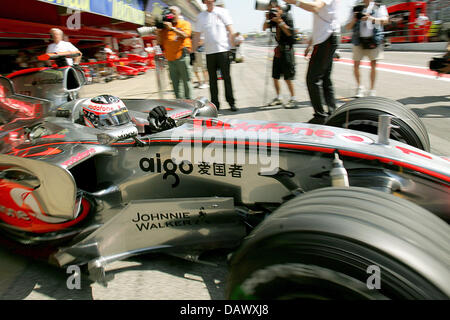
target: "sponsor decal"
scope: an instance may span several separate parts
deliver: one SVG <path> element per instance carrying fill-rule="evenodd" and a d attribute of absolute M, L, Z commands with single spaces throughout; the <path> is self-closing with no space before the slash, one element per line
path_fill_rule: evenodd
<path fill-rule="evenodd" d="M 351 143 L 369 144 L 373 144 L 374 142 L 373 140 L 367 137 L 360 135 L 352 133 L 351 134 L 345 133 L 347 134 L 342 134 L 338 135 L 339 139 L 340 139 L 346 142 Z"/>
<path fill-rule="evenodd" d="M 193 119 L 194 126 L 194 130 L 231 130 L 235 131 L 256 132 L 271 130 L 279 133 L 290 134 L 296 134 L 310 136 L 316 136 L 322 138 L 333 138 L 335 135 L 335 133 L 329 130 L 321 129 L 316 130 L 312 128 L 304 127 L 295 127 L 287 125 L 280 125 L 277 123 L 270 123 L 258 125 L 256 124 L 248 124 L 247 122 L 229 123 L 214 119 Z"/>
<path fill-rule="evenodd" d="M 44 149 L 42 148 L 37 148 L 30 150 L 25 151 L 25 153 L 18 155 L 18 156 L 26 158 L 31 157 L 35 157 L 42 156 L 40 157 L 46 156 L 59 154 L 63 152 L 63 151 L 57 148 L 48 147 Z"/>
<path fill-rule="evenodd" d="M 165 181 L 170 175 L 176 180 L 172 185 L 173 188 L 177 187 L 180 182 L 178 171 L 184 175 L 188 175 L 192 173 L 194 169 L 193 164 L 189 161 L 185 160 L 178 165 L 171 159 L 169 159 L 162 161 L 158 152 L 156 155 L 156 159 L 152 158 L 141 158 L 139 162 L 139 166 L 143 172 L 161 173 L 164 172 L 163 177 Z"/>
<path fill-rule="evenodd" d="M 116 110 L 116 108 L 108 105 L 96 105 L 92 104 L 90 105 L 86 108 L 96 112 L 103 112 L 108 113 Z"/>
<path fill-rule="evenodd" d="M 162 178 L 166 181 L 169 176 L 173 177 L 175 181 L 172 185 L 172 189 L 178 186 L 180 182 L 180 177 L 178 173 L 185 175 L 190 175 L 194 170 L 194 166 L 189 160 L 183 160 L 178 164 L 171 159 L 161 160 L 161 155 L 157 153 L 156 158 L 147 158 L 145 157 L 140 159 L 139 164 L 140 169 L 145 172 L 160 173 L 164 173 Z M 203 162 L 205 161 L 197 163 L 198 170 L 198 174 L 212 176 L 210 175 L 225 177 L 242 178 L 243 166 L 236 164 L 215 163 Z"/>
<path fill-rule="evenodd" d="M 404 153 L 410 155 L 415 155 L 423 157 L 431 160 L 432 158 L 431 156 L 411 149 L 399 146 L 397 146 L 395 147 Z"/>
<path fill-rule="evenodd" d="M 13 202 L 5 203 L 5 205 L 0 205 L 0 212 L 10 218 L 31 222 L 31 217 L 47 223 L 59 223 L 65 220 L 60 218 L 56 218 L 45 215 L 39 203 L 33 194 L 32 190 L 17 187 L 10 190 L 9 194 Z"/>
<path fill-rule="evenodd" d="M 144 214 L 137 212 L 135 217 L 130 221 L 137 226 L 136 227 L 139 232 L 148 231 L 155 229 L 174 228 L 186 226 L 190 226 L 202 224 L 208 224 L 206 213 L 202 212 L 204 208 L 200 208 L 199 214 L 194 214 L 188 211 L 178 212 L 154 213 L 144 213 Z"/>
<path fill-rule="evenodd" d="M 185 111 L 183 111 L 169 116 L 173 119 L 178 119 L 185 116 L 190 115 L 192 112 L 189 110 Z M 167 111 L 167 108 L 166 109 Z"/>
<path fill-rule="evenodd" d="M 67 160 L 60 164 L 67 167 L 73 165 L 73 164 L 82 160 L 88 157 L 96 152 L 94 148 L 91 148 L 87 150 L 79 153 L 77 155 L 73 156 Z"/>
<path fill-rule="evenodd" d="M 206 162 L 202 162 L 198 164 L 198 173 L 202 175 L 207 175 L 222 176 L 224 177 L 228 175 L 234 178 L 242 178 L 242 175 L 243 167 L 244 166 L 235 164 L 229 165 L 224 164 L 226 163 L 212 163 L 212 166 L 210 163 Z"/>

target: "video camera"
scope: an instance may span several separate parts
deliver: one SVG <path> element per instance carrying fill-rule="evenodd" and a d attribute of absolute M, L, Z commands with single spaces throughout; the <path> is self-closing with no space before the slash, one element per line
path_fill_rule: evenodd
<path fill-rule="evenodd" d="M 169 22 L 173 23 L 175 16 L 171 11 L 169 8 L 164 8 L 160 18 L 156 20 L 155 24 L 156 28 L 160 29 L 164 29 L 164 22 Z"/>
<path fill-rule="evenodd" d="M 365 5 L 363 4 L 359 4 L 353 7 L 353 13 L 357 15 L 356 16 L 357 20 L 362 20 L 360 19 L 364 16 L 363 12 L 365 8 Z"/>
<path fill-rule="evenodd" d="M 279 4 L 277 0 L 256 0 L 255 5 L 255 9 L 261 11 L 265 11 L 269 13 L 269 20 L 270 20 L 275 17 L 279 9 L 275 8 L 270 8 L 270 4 L 274 4 L 278 6 Z M 291 10 L 291 6 L 289 5 L 280 5 L 280 7 L 284 14 Z M 275 27 L 276 25 L 277 24 L 272 21 L 271 20 L 270 25 L 271 27 Z"/>
<path fill-rule="evenodd" d="M 160 16 L 153 17 L 151 21 L 147 24 L 151 26 L 146 26 L 137 28 L 137 31 L 140 37 L 145 36 L 153 34 L 156 32 L 156 29 L 164 29 L 164 22 L 169 22 L 173 23 L 175 16 L 171 11 L 169 8 L 164 8 Z"/>

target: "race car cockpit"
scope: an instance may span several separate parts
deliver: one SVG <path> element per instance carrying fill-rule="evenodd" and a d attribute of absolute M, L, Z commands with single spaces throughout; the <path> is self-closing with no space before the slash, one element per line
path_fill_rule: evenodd
<path fill-rule="evenodd" d="M 147 119 L 142 119 L 136 116 L 132 116 L 125 104 L 121 99 L 112 95 L 105 94 L 89 99 L 83 99 L 76 109 L 79 109 L 78 117 L 74 122 L 84 125 L 91 128 L 95 128 L 104 131 L 97 135 L 100 143 L 105 144 L 129 138 L 133 138 L 139 144 L 145 144 L 138 138 L 139 134 L 144 135 L 154 133 L 170 129 L 176 126 L 175 120 L 167 116 L 167 111 L 165 107 L 161 106 L 157 106 L 150 110 Z"/>

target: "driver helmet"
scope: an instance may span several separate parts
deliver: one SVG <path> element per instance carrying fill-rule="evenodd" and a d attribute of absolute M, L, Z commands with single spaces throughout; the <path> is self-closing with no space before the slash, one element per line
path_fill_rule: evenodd
<path fill-rule="evenodd" d="M 82 115 L 86 126 L 93 128 L 98 128 L 105 129 L 111 127 L 118 126 L 130 123 L 131 119 L 129 115 L 128 110 L 124 103 L 117 97 L 110 95 L 100 95 L 85 102 L 82 109 Z"/>

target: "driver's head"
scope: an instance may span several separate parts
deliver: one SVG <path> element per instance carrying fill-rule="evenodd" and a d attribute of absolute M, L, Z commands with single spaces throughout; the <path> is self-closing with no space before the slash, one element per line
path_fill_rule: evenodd
<path fill-rule="evenodd" d="M 64 35 L 62 30 L 57 28 L 54 28 L 50 29 L 50 34 L 54 42 L 57 43 L 63 40 L 63 35 Z"/>
<path fill-rule="evenodd" d="M 82 115 L 86 126 L 94 128 L 105 129 L 130 123 L 131 119 L 129 115 L 128 110 L 124 103 L 117 97 L 110 95 L 101 95 L 84 102 L 82 109 Z"/>

